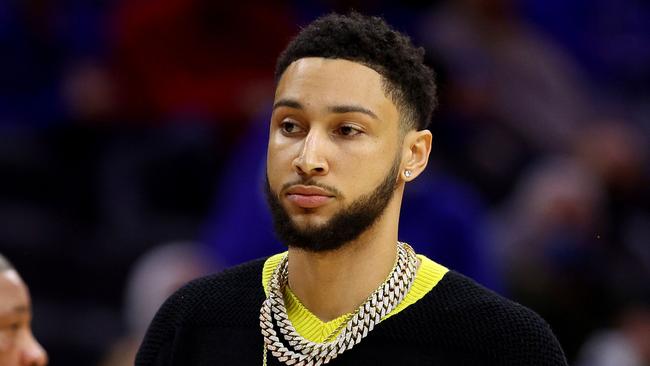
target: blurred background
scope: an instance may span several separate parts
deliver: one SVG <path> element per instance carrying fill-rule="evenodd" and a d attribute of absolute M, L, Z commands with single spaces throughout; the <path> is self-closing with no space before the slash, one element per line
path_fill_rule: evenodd
<path fill-rule="evenodd" d="M 551 324 L 573 365 L 650 365 L 650 3 L 642 0 L 588 0 L 322 1 L 253 1 L 220 2 L 207 0 L 69 1 L 5 0 L 0 2 L 0 251 L 14 262 L 33 292 L 35 334 L 48 351 L 52 365 L 128 365 L 155 310 L 173 290 L 191 278 L 284 250 L 274 237 L 261 192 L 275 58 L 299 28 L 323 13 L 352 9 L 381 16 L 426 49 L 427 62 L 437 73 L 441 104 L 431 126 L 435 143 L 428 172 L 407 188 L 399 235 L 422 253 L 537 311 Z"/>

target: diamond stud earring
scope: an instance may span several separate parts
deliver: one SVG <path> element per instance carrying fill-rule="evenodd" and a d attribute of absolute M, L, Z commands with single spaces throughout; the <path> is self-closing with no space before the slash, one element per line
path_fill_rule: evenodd
<path fill-rule="evenodd" d="M 409 170 L 405 170 L 404 173 L 405 177 L 409 178 L 412 174 L 413 173 Z"/>

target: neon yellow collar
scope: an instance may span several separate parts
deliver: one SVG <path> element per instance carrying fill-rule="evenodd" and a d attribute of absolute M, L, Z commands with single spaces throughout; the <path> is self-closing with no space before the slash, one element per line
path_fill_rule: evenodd
<path fill-rule="evenodd" d="M 314 342 L 323 342 L 335 331 L 342 322 L 349 318 L 350 314 L 344 314 L 337 318 L 327 322 L 323 322 L 309 311 L 292 292 L 287 286 L 285 291 L 284 298 L 287 314 L 298 333 L 305 338 Z M 448 271 L 447 268 L 437 263 L 422 255 L 418 255 L 421 263 L 411 288 L 402 302 L 392 311 L 387 315 L 385 319 L 398 313 L 419 300 L 435 287 Z M 265 292 L 268 296 L 268 283 L 273 272 L 283 257 L 288 253 L 284 252 L 270 257 L 265 261 L 262 274 L 262 283 Z"/>

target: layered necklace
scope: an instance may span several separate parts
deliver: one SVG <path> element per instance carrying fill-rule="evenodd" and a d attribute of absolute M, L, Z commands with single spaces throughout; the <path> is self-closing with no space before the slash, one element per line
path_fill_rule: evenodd
<path fill-rule="evenodd" d="M 344 352 L 352 348 L 371 332 L 375 325 L 382 321 L 386 316 L 400 304 L 410 289 L 416 274 L 418 263 L 417 255 L 407 243 L 397 242 L 397 259 L 389 276 L 349 318 L 348 322 L 343 322 L 339 328 L 334 331 L 330 337 L 321 343 L 310 341 L 299 335 L 288 316 L 284 301 L 284 290 L 288 283 L 288 262 L 287 255 L 283 258 L 274 271 L 269 283 L 269 293 L 260 310 L 260 325 L 262 334 L 264 338 L 264 348 L 263 361 L 266 366 L 267 351 L 283 363 L 287 365 L 304 366 L 317 366 L 326 364 Z M 275 327 L 279 330 L 279 335 Z"/>

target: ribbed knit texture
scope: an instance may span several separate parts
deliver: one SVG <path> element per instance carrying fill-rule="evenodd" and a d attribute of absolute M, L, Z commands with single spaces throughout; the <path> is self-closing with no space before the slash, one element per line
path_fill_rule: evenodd
<path fill-rule="evenodd" d="M 287 314 L 297 332 L 303 337 L 314 342 L 325 342 L 329 337 L 336 336 L 333 332 L 337 330 L 339 326 L 353 315 L 352 313 L 344 314 L 328 322 L 323 322 L 307 309 L 294 294 L 287 286 L 284 297 Z M 448 271 L 448 269 L 422 255 L 418 255 L 420 263 L 417 273 L 410 290 L 401 303 L 386 316 L 384 320 L 400 312 L 426 295 L 442 278 Z M 268 295 L 268 285 L 272 274 L 282 259 L 288 252 L 284 252 L 270 257 L 265 261 L 262 273 L 262 284 L 267 295 Z"/>
<path fill-rule="evenodd" d="M 508 365 L 544 366 L 567 365 L 559 344 L 547 324 L 533 311 L 499 296 L 454 271 L 449 271 L 435 287 L 419 300 L 393 316 L 381 322 L 370 334 L 351 350 L 345 352 L 329 364 L 336 366 L 349 365 Z M 259 310 L 265 296 L 262 284 L 262 271 L 264 260 L 257 260 L 225 271 L 221 273 L 193 281 L 171 296 L 161 308 L 151 324 L 136 358 L 136 366 L 163 365 L 185 366 L 200 365 L 262 365 L 262 340 L 259 327 Z M 269 352 L 267 365 L 281 365 Z"/>

